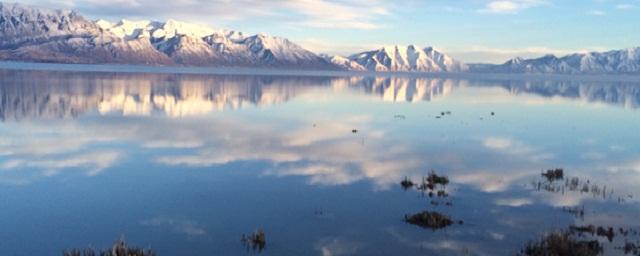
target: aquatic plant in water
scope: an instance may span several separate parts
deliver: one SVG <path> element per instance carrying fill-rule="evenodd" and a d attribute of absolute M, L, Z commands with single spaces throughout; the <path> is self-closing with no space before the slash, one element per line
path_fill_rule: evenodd
<path fill-rule="evenodd" d="M 453 224 L 454 222 L 449 216 L 436 212 L 425 211 L 425 212 L 418 213 L 410 216 L 405 216 L 405 221 L 408 223 L 419 226 L 425 228 L 436 229 L 440 229 L 444 228 Z"/>
<path fill-rule="evenodd" d="M 155 256 L 156 254 L 154 250 L 148 249 L 146 250 L 139 248 L 134 247 L 132 248 L 127 247 L 124 237 L 120 237 L 114 244 L 111 249 L 105 249 L 99 252 L 99 254 L 91 247 L 82 250 L 78 249 L 63 250 L 63 256 L 93 256 L 97 255 L 104 256 Z"/>
<path fill-rule="evenodd" d="M 264 231 L 260 229 L 249 235 L 242 235 L 241 241 L 246 247 L 260 252 L 261 251 L 265 249 L 266 245 L 266 235 Z"/>

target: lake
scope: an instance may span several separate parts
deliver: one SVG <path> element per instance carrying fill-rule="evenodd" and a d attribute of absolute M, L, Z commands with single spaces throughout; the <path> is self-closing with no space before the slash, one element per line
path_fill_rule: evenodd
<path fill-rule="evenodd" d="M 0 70 L 0 250 L 3 255 L 61 255 L 63 250 L 73 248 L 109 248 L 121 235 L 130 245 L 152 249 L 161 255 L 513 255 L 550 233 L 568 229 L 585 239 L 599 242 L 605 255 L 624 255 L 624 246 L 640 240 L 640 201 L 640 82 L 611 80 L 455 78 L 395 76 L 303 76 L 85 72 L 41 70 Z M 432 228 L 411 224 L 411 215 L 423 212 L 437 212 L 452 219 L 443 227 Z M 241 238 L 263 229 L 267 242 L 262 251 L 242 242 Z M 446 183 L 430 182 L 432 176 L 448 178 Z"/>

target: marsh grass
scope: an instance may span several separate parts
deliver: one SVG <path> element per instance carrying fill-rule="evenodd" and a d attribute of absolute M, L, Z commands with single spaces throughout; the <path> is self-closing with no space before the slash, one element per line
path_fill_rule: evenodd
<path fill-rule="evenodd" d="M 76 249 L 64 250 L 62 254 L 64 256 L 121 256 L 155 256 L 156 254 L 154 250 L 148 249 L 143 249 L 135 247 L 128 247 L 124 239 L 124 237 L 120 237 L 114 244 L 111 249 L 105 249 L 97 252 L 94 248 L 90 247 L 83 249 Z"/>
<path fill-rule="evenodd" d="M 577 239 L 569 232 L 554 232 L 546 235 L 540 240 L 529 242 L 521 252 L 520 255 L 533 256 L 592 256 L 601 255 L 603 251 L 601 243 L 596 240 L 581 240 Z"/>

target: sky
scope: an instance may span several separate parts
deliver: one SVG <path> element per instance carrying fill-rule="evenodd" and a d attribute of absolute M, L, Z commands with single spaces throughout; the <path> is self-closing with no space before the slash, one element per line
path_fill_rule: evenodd
<path fill-rule="evenodd" d="M 54 9 L 72 9 L 91 19 L 103 19 L 114 21 L 125 19 L 165 20 L 170 19 L 207 25 L 212 27 L 236 30 L 251 34 L 260 32 L 272 35 L 285 37 L 317 53 L 348 55 L 385 46 L 414 44 L 421 47 L 432 46 L 466 62 L 472 63 L 479 62 L 500 63 L 514 57 L 534 57 L 550 54 L 562 55 L 577 52 L 602 51 L 640 46 L 640 0 L 409 0 L 401 1 L 379 0 L 175 0 L 171 1 L 141 0 L 20 0 L 20 2 Z"/>

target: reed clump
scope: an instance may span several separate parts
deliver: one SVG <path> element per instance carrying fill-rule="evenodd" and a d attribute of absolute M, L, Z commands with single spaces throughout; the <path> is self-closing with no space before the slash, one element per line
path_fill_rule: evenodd
<path fill-rule="evenodd" d="M 520 255 L 533 256 L 594 256 L 599 255 L 603 252 L 603 248 L 600 242 L 596 240 L 579 240 L 574 237 L 568 232 L 555 232 L 544 236 L 541 240 L 529 242 L 523 250 L 522 250 Z"/>
<path fill-rule="evenodd" d="M 425 212 L 418 213 L 410 216 L 405 216 L 405 221 L 408 223 L 419 226 L 423 228 L 434 229 L 441 229 L 449 226 L 453 224 L 454 222 L 449 216 L 436 212 L 425 211 Z"/>
<path fill-rule="evenodd" d="M 104 256 L 156 256 L 155 250 L 147 249 L 147 250 L 135 247 L 128 247 L 123 237 L 120 237 L 114 244 L 110 249 L 106 249 L 99 251 L 97 251 L 91 247 L 83 249 L 72 249 L 63 251 L 63 256 L 97 256 L 95 255 Z"/>

